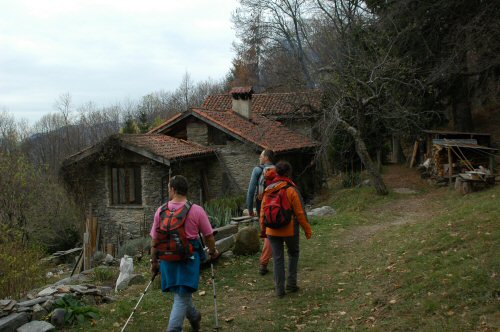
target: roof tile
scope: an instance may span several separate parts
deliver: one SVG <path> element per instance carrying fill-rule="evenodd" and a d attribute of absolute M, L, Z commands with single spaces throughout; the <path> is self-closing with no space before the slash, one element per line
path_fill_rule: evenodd
<path fill-rule="evenodd" d="M 252 99 L 252 112 L 258 114 L 268 116 L 279 116 L 297 114 L 309 114 L 320 110 L 323 96 L 321 90 L 313 90 L 304 92 L 282 93 L 258 94 L 253 94 Z M 208 96 L 204 102 L 201 108 L 213 111 L 226 111 L 232 109 L 232 98 L 231 94 L 216 95 Z"/>
<path fill-rule="evenodd" d="M 129 144 L 146 150 L 154 154 L 165 158 L 169 160 L 174 160 L 197 156 L 209 155 L 214 153 L 213 149 L 203 146 L 193 142 L 183 140 L 166 135 L 148 134 L 122 134 L 118 136 L 122 141 Z"/>
<path fill-rule="evenodd" d="M 193 109 L 192 112 L 222 127 L 240 137 L 265 149 L 270 149 L 276 152 L 281 152 L 300 149 L 305 149 L 317 146 L 317 143 L 310 139 L 304 136 L 291 131 L 279 122 L 268 119 L 265 117 L 257 114 L 253 114 L 251 120 L 245 118 L 233 111 L 227 111 L 223 112 L 217 111 L 210 111 L 198 109 Z"/>

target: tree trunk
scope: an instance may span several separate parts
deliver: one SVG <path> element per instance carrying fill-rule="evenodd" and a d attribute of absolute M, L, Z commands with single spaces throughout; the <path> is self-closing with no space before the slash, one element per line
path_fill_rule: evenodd
<path fill-rule="evenodd" d="M 452 106 L 452 119 L 453 129 L 459 131 L 469 131 L 473 130 L 473 125 L 471 109 L 471 103 L 469 97 L 469 91 L 467 82 L 468 78 L 466 77 L 461 77 L 455 85 Z"/>
<path fill-rule="evenodd" d="M 365 166 L 370 176 L 376 190 L 377 194 L 382 195 L 387 195 L 388 191 L 379 171 L 376 166 L 371 159 L 368 153 L 366 146 L 357 129 L 353 127 L 345 121 L 339 118 L 337 118 L 340 124 L 344 129 L 348 131 L 353 138 L 355 142 L 356 151 L 361 161 Z"/>

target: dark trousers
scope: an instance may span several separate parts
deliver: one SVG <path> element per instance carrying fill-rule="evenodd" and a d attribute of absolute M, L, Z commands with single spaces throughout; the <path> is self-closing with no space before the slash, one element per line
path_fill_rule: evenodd
<path fill-rule="evenodd" d="M 294 236 L 288 237 L 284 237 L 268 236 L 272 249 L 274 264 L 274 269 L 275 287 L 277 295 L 281 295 L 285 293 L 285 280 L 287 286 L 293 288 L 297 286 L 297 277 L 299 254 L 299 233 L 297 228 Z M 288 255 L 288 275 L 285 279 L 285 265 L 284 247 L 286 243 Z"/>

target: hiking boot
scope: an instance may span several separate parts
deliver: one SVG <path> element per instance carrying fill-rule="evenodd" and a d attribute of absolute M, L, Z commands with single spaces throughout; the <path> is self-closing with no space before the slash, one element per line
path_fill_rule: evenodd
<path fill-rule="evenodd" d="M 192 331 L 195 332 L 199 332 L 201 327 L 201 314 L 200 312 L 196 312 L 198 313 L 192 317 L 189 317 L 188 320 L 192 328 Z"/>
<path fill-rule="evenodd" d="M 280 300 L 281 299 L 285 296 L 285 292 L 279 292 L 278 294 L 277 292 L 277 296 Z"/>
<path fill-rule="evenodd" d="M 300 288 L 297 286 L 288 286 L 287 284 L 286 288 L 286 292 L 287 291 L 291 293 L 298 292 Z"/>
<path fill-rule="evenodd" d="M 267 267 L 268 266 L 260 265 L 259 270 L 259 274 L 262 275 L 266 275 L 269 271 Z"/>

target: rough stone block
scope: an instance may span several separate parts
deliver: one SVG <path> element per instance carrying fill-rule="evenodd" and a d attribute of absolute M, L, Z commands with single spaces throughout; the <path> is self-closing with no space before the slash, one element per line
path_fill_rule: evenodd
<path fill-rule="evenodd" d="M 21 312 L 23 313 L 16 313 L 10 314 L 10 315 L 0 319 L 0 331 L 5 332 L 14 332 L 18 328 L 25 324 L 29 321 L 29 316 L 27 313 Z"/>
<path fill-rule="evenodd" d="M 64 319 L 66 312 L 66 310 L 62 308 L 57 308 L 52 312 L 51 317 L 51 322 L 55 327 L 59 328 L 64 326 Z"/>
<path fill-rule="evenodd" d="M 259 230 L 255 227 L 244 227 L 236 234 L 235 238 L 235 242 L 233 252 L 236 255 L 251 255 L 256 253 L 260 251 L 260 245 Z"/>
<path fill-rule="evenodd" d="M 17 329 L 17 332 L 45 332 L 54 331 L 55 327 L 51 324 L 47 322 L 34 320 L 30 322 L 23 325 Z"/>
<path fill-rule="evenodd" d="M 18 306 L 21 307 L 28 307 L 32 306 L 36 304 L 44 303 L 45 302 L 51 298 L 50 296 L 46 296 L 42 297 L 36 298 L 35 299 L 22 302 L 18 303 Z"/>
<path fill-rule="evenodd" d="M 55 294 L 57 291 L 58 293 L 58 289 L 54 287 L 48 287 L 44 289 L 37 294 L 37 297 L 41 297 L 48 296 Z"/>

